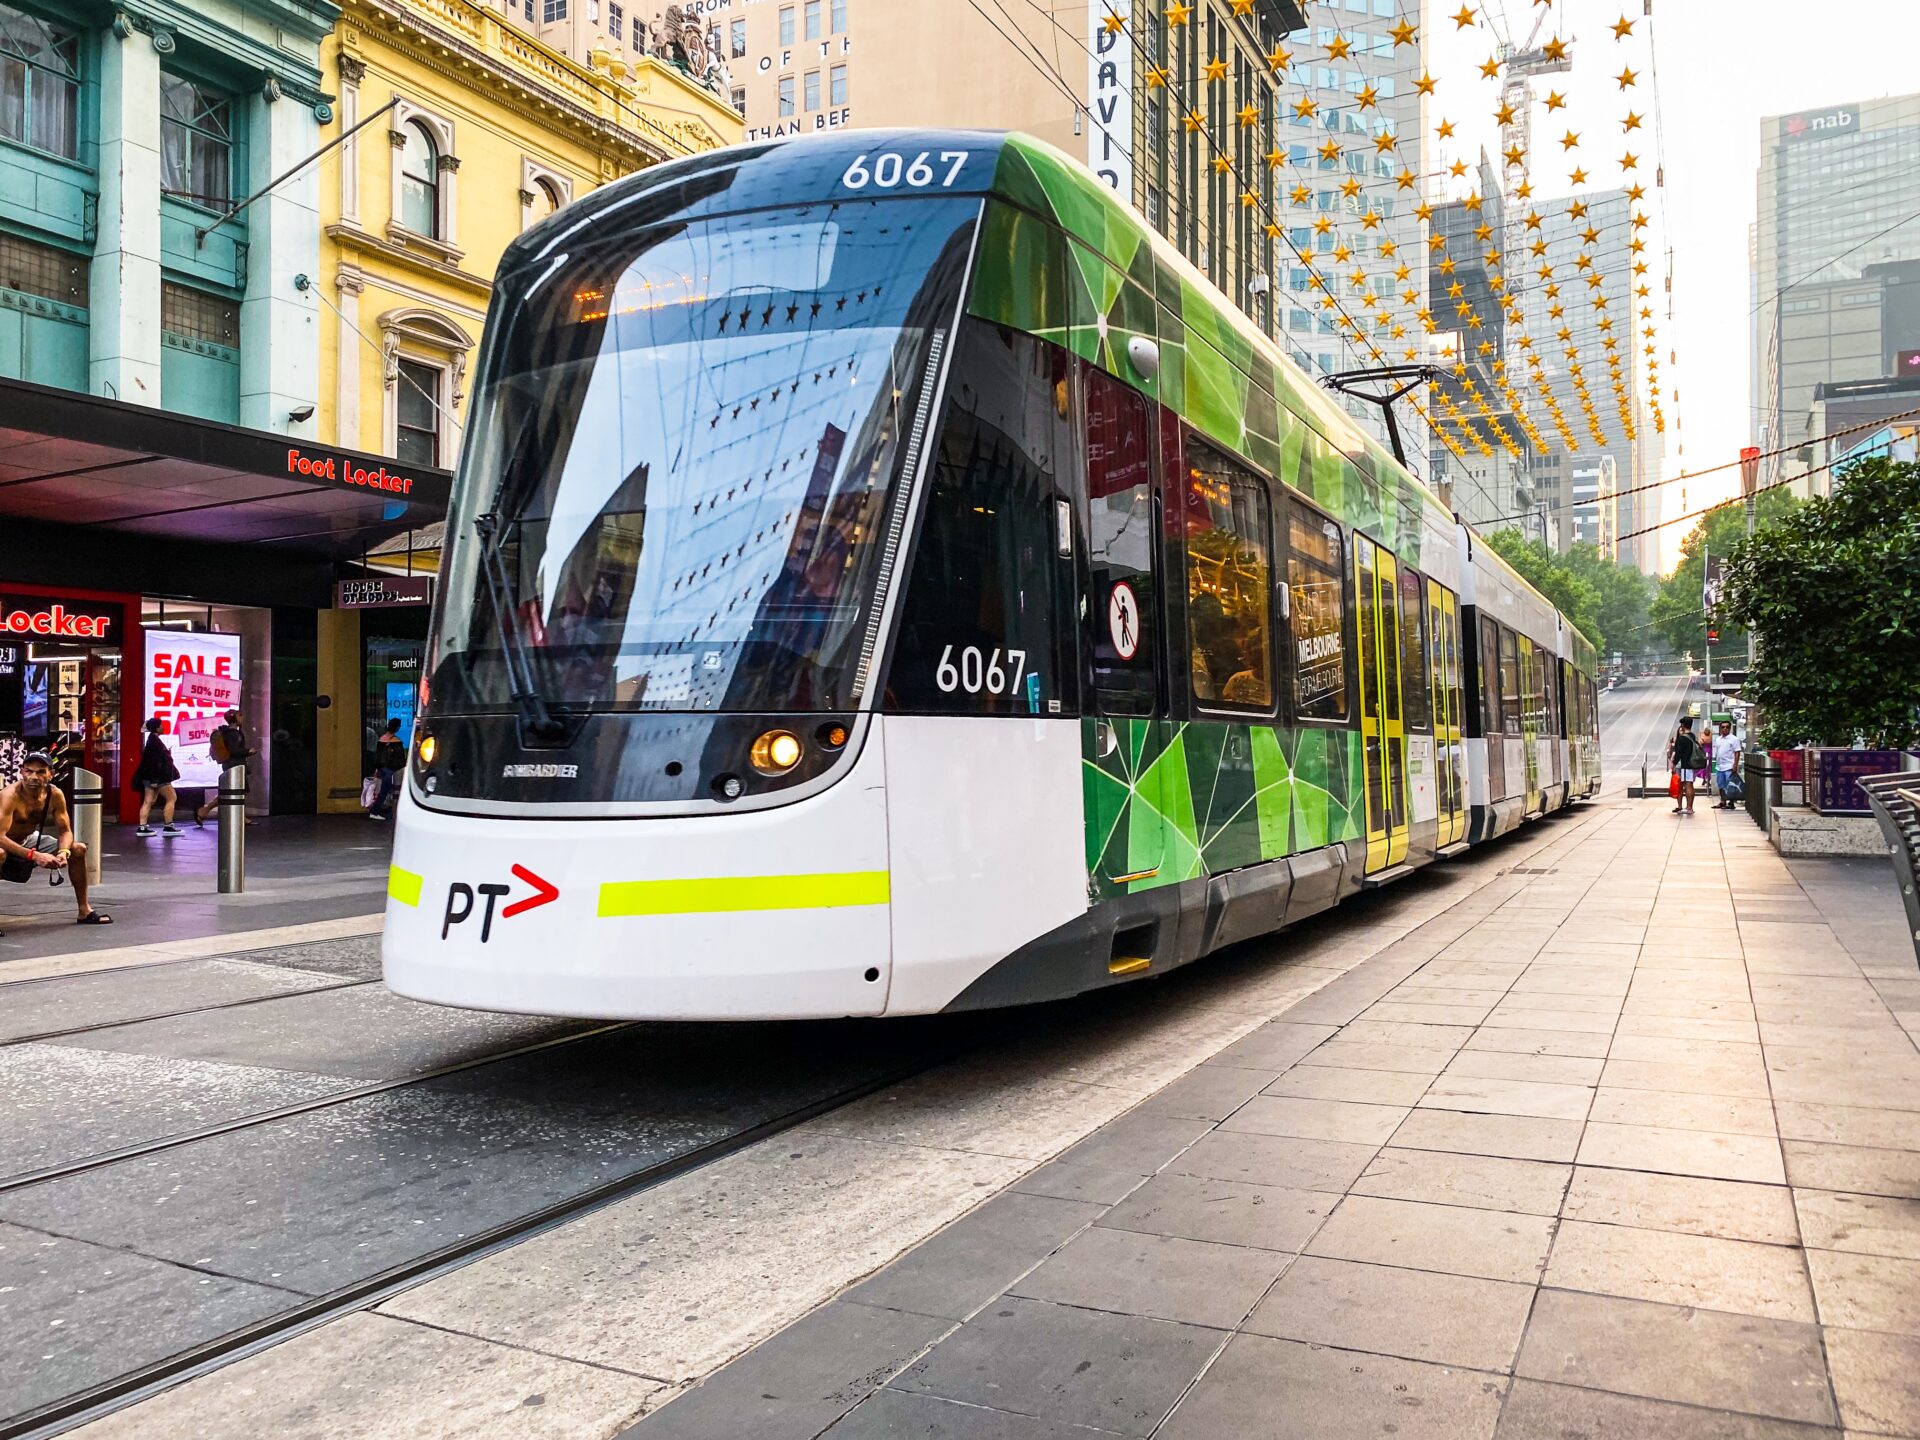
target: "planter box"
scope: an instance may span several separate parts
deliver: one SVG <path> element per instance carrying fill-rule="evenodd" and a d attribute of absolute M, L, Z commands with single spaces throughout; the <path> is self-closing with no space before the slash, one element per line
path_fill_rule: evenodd
<path fill-rule="evenodd" d="M 1871 809 L 1866 795 L 1856 784 L 1857 779 L 1902 770 L 1904 753 L 1896 750 L 1870 750 L 1827 748 L 1814 748 L 1809 751 L 1807 786 L 1809 799 L 1814 810 L 1822 815 L 1871 816 Z"/>
<path fill-rule="evenodd" d="M 1781 857 L 1863 857 L 1884 859 L 1888 852 L 1887 843 L 1876 820 L 1871 817 L 1820 814 L 1812 811 L 1779 809 L 1769 815 L 1768 838 Z"/>

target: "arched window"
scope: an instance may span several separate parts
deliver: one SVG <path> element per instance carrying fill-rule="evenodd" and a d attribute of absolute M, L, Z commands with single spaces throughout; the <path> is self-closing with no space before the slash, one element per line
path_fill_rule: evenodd
<path fill-rule="evenodd" d="M 401 172 L 398 221 L 401 225 L 417 234 L 436 239 L 441 238 L 440 207 L 439 151 L 428 128 L 418 121 L 409 121 L 402 127 L 404 141 L 398 153 Z"/>
<path fill-rule="evenodd" d="M 530 189 L 533 199 L 530 206 L 529 223 L 536 223 L 557 211 L 564 201 L 554 184 L 544 177 L 535 177 Z"/>

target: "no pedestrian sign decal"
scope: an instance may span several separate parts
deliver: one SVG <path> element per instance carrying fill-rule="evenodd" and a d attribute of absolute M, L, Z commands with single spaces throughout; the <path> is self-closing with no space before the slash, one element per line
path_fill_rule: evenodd
<path fill-rule="evenodd" d="M 1140 641 L 1140 614 L 1138 601 L 1130 584 L 1124 581 L 1115 582 L 1110 593 L 1108 612 L 1110 636 L 1116 654 L 1123 660 L 1131 660 L 1137 653 Z"/>

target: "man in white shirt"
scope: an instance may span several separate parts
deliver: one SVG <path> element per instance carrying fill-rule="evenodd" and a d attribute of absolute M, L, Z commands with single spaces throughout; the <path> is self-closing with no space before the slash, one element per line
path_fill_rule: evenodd
<path fill-rule="evenodd" d="M 1728 796 L 1738 769 L 1741 750 L 1740 740 L 1733 734 L 1730 722 L 1722 721 L 1712 741 L 1712 760 L 1716 776 L 1716 784 L 1720 798 L 1716 808 L 1734 809 L 1737 803 Z"/>

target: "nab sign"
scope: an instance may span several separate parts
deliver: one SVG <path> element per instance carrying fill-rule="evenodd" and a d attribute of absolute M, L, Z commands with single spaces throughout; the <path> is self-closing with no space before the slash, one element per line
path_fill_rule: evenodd
<path fill-rule="evenodd" d="M 1857 132 L 1859 125 L 1858 111 L 1852 107 L 1842 106 L 1824 110 L 1798 113 L 1781 118 L 1781 140 L 1786 143 L 1832 138 Z"/>

